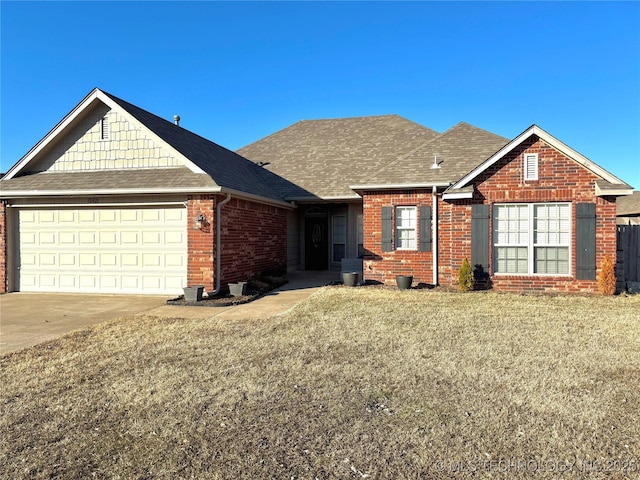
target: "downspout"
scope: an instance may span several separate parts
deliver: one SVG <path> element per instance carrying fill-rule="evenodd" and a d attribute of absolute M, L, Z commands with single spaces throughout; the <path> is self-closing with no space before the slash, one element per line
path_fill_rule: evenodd
<path fill-rule="evenodd" d="M 432 238 L 433 252 L 433 285 L 436 286 L 438 285 L 438 225 L 437 192 L 437 187 L 434 185 L 432 188 L 432 199 L 433 205 L 432 209 L 433 213 L 432 232 L 433 240 Z"/>
<path fill-rule="evenodd" d="M 221 267 L 220 263 L 221 257 L 221 207 L 231 200 L 231 194 L 227 192 L 227 197 L 216 205 L 215 219 L 216 225 L 216 241 L 215 264 L 215 290 L 212 292 L 208 292 L 209 296 L 213 296 L 219 293 L 221 286 Z"/>

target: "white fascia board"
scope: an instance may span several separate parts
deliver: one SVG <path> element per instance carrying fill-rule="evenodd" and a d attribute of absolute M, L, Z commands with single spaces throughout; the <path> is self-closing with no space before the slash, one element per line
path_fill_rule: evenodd
<path fill-rule="evenodd" d="M 154 133 L 139 122 L 123 108 L 113 101 L 98 88 L 94 88 L 72 111 L 68 114 L 19 161 L 11 168 L 3 178 L 10 179 L 15 177 L 20 172 L 46 148 L 51 143 L 60 135 L 77 119 L 80 114 L 93 105 L 95 101 L 100 101 L 112 109 L 116 110 L 125 116 L 129 122 L 139 126 L 156 142 L 173 153 L 178 158 L 182 161 L 185 167 L 189 168 L 192 172 L 196 173 L 207 174 L 203 170 L 185 157 L 179 152 L 169 145 Z"/>
<path fill-rule="evenodd" d="M 39 190 L 13 191 L 0 193 L 0 198 L 5 199 L 15 199 L 20 198 L 43 197 L 102 196 L 118 196 L 172 194 L 206 194 L 229 193 L 234 197 L 244 198 L 261 203 L 277 206 L 290 209 L 296 208 L 295 206 L 287 202 L 226 188 L 217 187 L 195 187 L 164 189 L 160 190 L 156 188 L 106 189 L 84 190 Z"/>
<path fill-rule="evenodd" d="M 601 189 L 599 185 L 596 182 L 595 188 L 595 192 L 596 196 L 625 196 L 633 194 L 633 188 L 624 188 L 624 187 L 613 189 Z"/>
<path fill-rule="evenodd" d="M 286 197 L 286 200 L 293 202 L 298 202 L 302 203 L 309 202 L 316 203 L 320 201 L 346 201 L 361 200 L 361 196 L 357 194 L 352 195 L 325 196 L 302 196 L 296 197 L 294 196 Z"/>
<path fill-rule="evenodd" d="M 430 183 L 412 183 L 390 184 L 386 184 L 352 185 L 348 186 L 353 190 L 378 190 L 407 189 L 430 189 L 434 187 L 440 187 L 442 188 L 451 186 L 449 182 L 432 182 Z"/>
<path fill-rule="evenodd" d="M 78 115 L 91 105 L 98 97 L 99 93 L 103 93 L 99 89 L 95 88 L 68 114 L 48 133 L 21 159 L 10 169 L 4 177 L 4 179 L 11 179 L 21 171 L 48 145 L 76 119 Z"/>
<path fill-rule="evenodd" d="M 493 155 L 488 159 L 458 181 L 450 188 L 454 189 L 458 189 L 463 187 L 480 174 L 486 170 L 532 135 L 536 135 L 548 144 L 568 157 L 572 159 L 603 179 L 615 184 L 626 185 L 623 181 L 585 157 L 581 154 L 548 133 L 536 125 L 532 125 Z"/>
<path fill-rule="evenodd" d="M 296 206 L 288 202 L 274 199 L 240 191 L 223 187 L 217 187 L 220 193 L 226 193 L 230 194 L 234 197 L 244 198 L 250 200 L 266 204 L 284 208 L 293 209 L 297 208 Z"/>
<path fill-rule="evenodd" d="M 51 197 L 92 196 L 136 195 L 139 194 L 166 194 L 201 193 L 205 194 L 216 193 L 221 193 L 221 187 L 208 187 L 204 188 L 192 187 L 187 188 L 165 188 L 160 190 L 156 188 L 139 188 L 121 189 L 67 190 L 32 190 L 0 192 L 0 198 L 4 199 L 34 197 Z"/>
<path fill-rule="evenodd" d="M 444 192 L 442 196 L 443 200 L 469 199 L 473 198 L 473 193 L 475 193 L 470 191 L 468 192 L 452 192 L 448 193 Z"/>

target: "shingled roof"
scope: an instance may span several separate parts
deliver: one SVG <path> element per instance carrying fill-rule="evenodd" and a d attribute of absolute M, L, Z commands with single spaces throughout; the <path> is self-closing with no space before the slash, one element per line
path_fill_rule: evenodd
<path fill-rule="evenodd" d="M 363 186 L 416 184 L 435 185 L 447 185 L 454 182 L 474 168 L 506 144 L 510 140 L 464 122 L 460 122 L 450 129 L 427 142 L 408 154 L 388 164 L 377 172 L 369 177 Z M 432 168 L 436 162 L 439 168 Z"/>
<path fill-rule="evenodd" d="M 267 199 L 282 202 L 282 197 L 276 189 L 287 183 L 283 178 L 275 180 L 259 166 L 236 153 L 121 99 L 95 88 L 87 97 L 55 127 L 0 180 L 0 188 L 4 197 L 13 193 L 40 194 L 45 191 L 54 194 L 69 191 L 79 194 L 85 191 L 115 190 L 144 192 L 154 190 L 157 194 L 164 191 L 185 192 L 201 191 L 208 192 L 229 190 Z M 102 170 L 71 172 L 53 172 L 32 170 L 38 163 L 38 155 L 47 149 L 75 125 L 86 112 L 96 107 L 98 102 L 120 110 L 175 152 L 177 156 L 184 159 L 185 167 L 117 170 Z"/>
<path fill-rule="evenodd" d="M 265 164 L 264 168 L 296 185 L 307 192 L 282 191 L 287 199 L 320 199 L 357 198 L 348 185 L 365 181 L 386 166 L 409 154 L 419 147 L 437 136 L 437 132 L 397 115 L 375 116 L 301 121 L 238 150 L 239 154 L 255 162 Z"/>

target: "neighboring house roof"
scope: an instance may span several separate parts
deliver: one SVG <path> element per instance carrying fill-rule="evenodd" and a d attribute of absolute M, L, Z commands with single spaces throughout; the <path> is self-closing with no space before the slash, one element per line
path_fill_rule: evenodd
<path fill-rule="evenodd" d="M 288 200 L 357 198 L 349 185 L 363 182 L 386 166 L 406 156 L 422 145 L 436 137 L 438 133 L 397 115 L 383 115 L 351 118 L 301 121 L 238 150 L 240 154 L 255 162 L 262 162 L 269 171 L 285 178 L 305 190 L 306 194 L 294 191 L 283 192 Z"/>
<path fill-rule="evenodd" d="M 506 138 L 502 137 L 464 122 L 460 122 L 453 127 L 420 146 L 413 151 L 395 161 L 390 163 L 367 179 L 366 183 L 362 185 L 351 185 L 356 190 L 362 190 L 380 188 L 389 188 L 390 184 L 400 187 L 407 185 L 442 186 L 447 187 L 482 162 L 510 141 Z M 433 168 L 436 163 L 439 168 Z"/>
<path fill-rule="evenodd" d="M 617 207 L 617 216 L 640 216 L 640 191 L 634 191 L 632 195 L 626 196 L 620 198 L 616 201 Z"/>
<path fill-rule="evenodd" d="M 632 187 L 554 137 L 536 125 L 532 125 L 489 158 L 461 178 L 445 192 L 445 198 L 464 198 L 459 196 L 462 189 L 466 189 L 473 180 L 532 136 L 536 136 L 544 141 L 549 145 L 575 161 L 602 179 L 595 184 L 596 195 L 631 195 Z M 470 198 L 471 193 L 467 194 Z"/>
<path fill-rule="evenodd" d="M 201 192 L 228 191 L 282 203 L 281 196 L 269 182 L 263 169 L 252 162 L 233 152 L 170 122 L 101 90 L 95 89 L 57 125 L 0 180 L 0 188 L 2 196 L 21 194 L 66 193 L 78 194 L 100 190 L 109 190 L 109 186 L 127 193 L 136 193 L 154 189 L 156 193 L 168 191 Z M 150 137 L 171 151 L 182 160 L 184 167 L 139 169 L 97 170 L 74 172 L 56 172 L 38 171 L 38 161 L 45 152 L 50 151 L 53 145 L 75 126 L 92 110 L 101 104 L 119 111 L 135 124 L 143 128 Z"/>

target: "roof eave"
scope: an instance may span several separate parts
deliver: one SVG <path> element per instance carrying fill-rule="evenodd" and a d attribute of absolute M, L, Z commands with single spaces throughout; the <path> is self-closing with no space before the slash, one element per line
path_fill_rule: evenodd
<path fill-rule="evenodd" d="M 583 166 L 601 178 L 613 184 L 617 184 L 622 187 L 626 187 L 626 183 L 570 147 L 551 135 L 541 128 L 534 124 L 527 129 L 473 170 L 452 185 L 451 190 L 462 188 L 514 149 L 530 136 L 535 135 L 542 139 L 548 144 L 565 155 Z"/>
<path fill-rule="evenodd" d="M 352 185 L 348 187 L 355 191 L 376 190 L 396 190 L 400 189 L 404 190 L 413 189 L 432 189 L 433 187 L 440 188 L 445 188 L 450 186 L 450 182 L 427 182 L 423 183 L 408 183 L 386 184 L 374 184 Z"/>
<path fill-rule="evenodd" d="M 262 203 L 290 209 L 296 208 L 295 206 L 285 201 L 264 197 L 258 195 L 218 186 L 211 187 L 199 187 L 165 188 L 161 189 L 151 188 L 98 189 L 68 190 L 28 190 L 4 191 L 0 192 L 0 198 L 8 200 L 22 198 L 45 197 L 100 196 L 150 195 L 183 194 L 206 194 L 229 193 L 234 197 L 238 197 Z"/>
<path fill-rule="evenodd" d="M 472 199 L 475 192 L 471 191 L 464 191 L 462 192 L 448 192 L 450 193 L 445 192 L 442 196 L 443 200 L 451 200 L 468 199 Z"/>
<path fill-rule="evenodd" d="M 625 196 L 633 194 L 633 188 L 627 185 L 621 185 L 616 188 L 602 188 L 596 182 L 595 187 L 595 194 L 600 197 L 607 196 Z"/>

